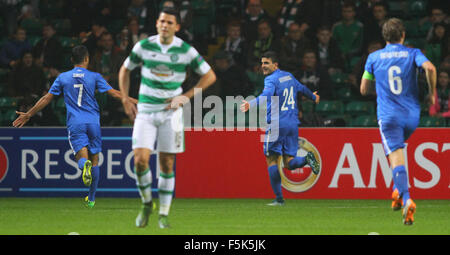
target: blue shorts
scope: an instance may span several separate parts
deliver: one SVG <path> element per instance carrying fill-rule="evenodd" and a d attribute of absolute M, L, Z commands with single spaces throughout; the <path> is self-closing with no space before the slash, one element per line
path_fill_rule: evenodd
<path fill-rule="evenodd" d="M 101 130 L 99 124 L 90 123 L 88 124 L 80 124 L 72 125 L 67 127 L 68 131 L 68 135 L 69 143 L 75 155 L 79 151 L 84 147 L 88 147 L 87 148 L 91 154 L 96 154 L 100 152 L 102 144 L 101 135 Z"/>
<path fill-rule="evenodd" d="M 278 134 L 278 138 L 272 142 L 271 135 L 276 135 L 277 132 L 273 132 L 269 127 L 266 131 L 266 139 L 263 146 L 265 156 L 267 156 L 275 154 L 282 155 L 296 156 L 298 149 L 298 126 L 287 128 L 280 128 Z"/>
<path fill-rule="evenodd" d="M 383 118 L 378 120 L 379 128 L 386 156 L 390 154 L 396 150 L 405 147 L 405 142 L 413 133 L 419 124 L 420 116 L 410 116 L 407 118 Z"/>

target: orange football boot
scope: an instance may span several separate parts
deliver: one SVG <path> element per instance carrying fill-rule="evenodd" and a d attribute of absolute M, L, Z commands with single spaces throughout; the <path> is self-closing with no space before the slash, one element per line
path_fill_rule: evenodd
<path fill-rule="evenodd" d="M 406 225 L 412 225 L 414 221 L 414 214 L 416 210 L 416 205 L 413 201 L 412 199 L 408 199 L 402 213 L 403 217 L 403 223 Z"/>
<path fill-rule="evenodd" d="M 392 204 L 391 206 L 394 211 L 400 210 L 402 208 L 403 204 L 402 198 L 401 198 L 397 188 L 395 189 L 392 194 Z"/>

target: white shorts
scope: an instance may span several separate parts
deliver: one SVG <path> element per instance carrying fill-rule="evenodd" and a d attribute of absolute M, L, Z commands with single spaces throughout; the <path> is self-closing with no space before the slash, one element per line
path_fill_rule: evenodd
<path fill-rule="evenodd" d="M 156 112 L 148 114 L 137 114 L 134 124 L 132 138 L 132 149 L 141 148 L 147 148 L 153 151 L 172 153 L 179 153 L 184 152 L 185 148 L 184 143 L 184 133 L 183 112 L 181 107 L 176 110 L 169 110 Z"/>

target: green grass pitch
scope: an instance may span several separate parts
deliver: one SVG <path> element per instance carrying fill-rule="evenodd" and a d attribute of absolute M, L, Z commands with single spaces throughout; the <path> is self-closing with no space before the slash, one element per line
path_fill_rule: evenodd
<path fill-rule="evenodd" d="M 140 198 L 106 198 L 98 197 L 94 209 L 85 209 L 81 198 L 0 198 L 0 235 L 65 235 L 71 232 L 76 232 L 83 235 L 229 235 L 366 235 L 371 232 L 376 232 L 382 235 L 450 235 L 450 204 L 448 200 L 416 200 L 417 208 L 414 226 L 403 226 L 400 211 L 393 212 L 390 208 L 390 200 L 303 200 L 288 199 L 284 207 L 270 207 L 265 204 L 271 200 L 263 199 L 174 199 L 170 215 L 171 229 L 159 229 L 157 225 L 157 213 L 151 214 L 149 226 L 140 230 L 133 225 L 140 205 Z"/>

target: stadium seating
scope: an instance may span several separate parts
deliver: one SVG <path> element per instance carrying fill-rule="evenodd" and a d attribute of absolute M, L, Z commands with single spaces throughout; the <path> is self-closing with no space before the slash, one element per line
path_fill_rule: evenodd
<path fill-rule="evenodd" d="M 38 35 L 31 35 L 27 36 L 27 39 L 29 42 L 33 47 L 41 40 L 42 36 Z"/>
<path fill-rule="evenodd" d="M 345 112 L 353 116 L 367 115 L 376 113 L 375 112 L 375 110 L 374 103 L 369 101 L 350 101 L 345 107 Z"/>
<path fill-rule="evenodd" d="M 10 97 L 4 97 L 0 98 L 0 110 L 4 111 L 7 110 L 15 110 L 18 102 L 18 100 L 14 98 Z"/>
<path fill-rule="evenodd" d="M 352 119 L 350 125 L 353 127 L 376 127 L 378 126 L 377 119 L 376 115 L 372 114 L 370 115 L 363 115 L 357 116 L 357 117 Z"/>
<path fill-rule="evenodd" d="M 306 101 L 302 101 L 301 103 L 303 112 L 305 113 L 309 113 L 313 111 L 314 109 L 314 102 L 308 100 Z"/>
<path fill-rule="evenodd" d="M 332 115 L 335 114 L 342 114 L 344 109 L 344 106 L 342 102 L 341 101 L 333 100 L 323 100 L 318 104 L 316 106 L 316 112 L 321 115 L 324 116 Z"/>
<path fill-rule="evenodd" d="M 54 19 L 53 22 L 57 35 L 64 36 L 69 36 L 71 32 L 71 28 L 72 28 L 70 19 Z"/>
<path fill-rule="evenodd" d="M 2 116 L 1 120 L 2 126 L 12 126 L 12 122 L 16 119 L 17 116 L 16 111 L 15 109 L 10 109 L 1 113 Z"/>
<path fill-rule="evenodd" d="M 421 127 L 445 127 L 446 125 L 446 121 L 444 118 L 438 117 L 428 116 L 425 116 L 421 117 L 419 125 Z"/>

